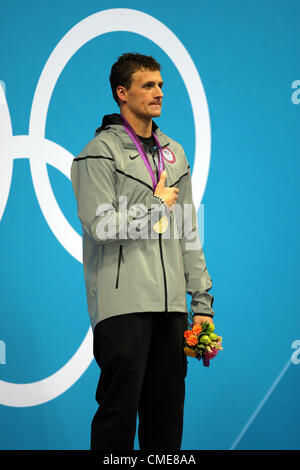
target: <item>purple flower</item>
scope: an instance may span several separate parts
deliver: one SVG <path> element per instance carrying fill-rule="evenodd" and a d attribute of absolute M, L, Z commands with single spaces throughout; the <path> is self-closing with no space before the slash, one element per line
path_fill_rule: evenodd
<path fill-rule="evenodd" d="M 210 351 L 207 350 L 206 349 L 204 354 L 205 358 L 209 360 L 214 358 L 218 352 L 218 349 L 212 347 L 211 346 Z"/>

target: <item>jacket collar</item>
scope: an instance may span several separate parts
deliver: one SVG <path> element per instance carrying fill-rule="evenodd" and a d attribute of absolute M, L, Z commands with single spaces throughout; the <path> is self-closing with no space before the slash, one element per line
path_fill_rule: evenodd
<path fill-rule="evenodd" d="M 103 116 L 102 125 L 95 130 L 95 136 L 102 132 L 101 131 L 109 129 L 115 133 L 121 138 L 124 148 L 136 148 L 134 144 L 124 129 L 120 114 L 115 113 L 113 114 Z M 157 136 L 162 147 L 163 146 L 168 145 L 167 136 L 164 135 L 154 121 L 152 121 L 152 126 L 153 130 Z"/>

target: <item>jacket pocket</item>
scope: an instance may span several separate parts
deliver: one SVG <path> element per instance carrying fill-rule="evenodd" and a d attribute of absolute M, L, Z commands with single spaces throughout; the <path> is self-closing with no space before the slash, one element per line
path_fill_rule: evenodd
<path fill-rule="evenodd" d="M 124 263 L 123 249 L 123 245 L 120 245 L 119 250 L 118 264 L 117 269 L 117 274 L 116 278 L 115 289 L 118 289 L 119 287 L 120 272 L 121 268 L 121 264 L 122 260 Z"/>

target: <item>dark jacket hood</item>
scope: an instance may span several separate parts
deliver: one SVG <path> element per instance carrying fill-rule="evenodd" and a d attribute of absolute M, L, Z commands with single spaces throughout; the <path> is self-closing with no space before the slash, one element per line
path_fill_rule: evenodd
<path fill-rule="evenodd" d="M 95 136 L 105 129 L 111 125 L 119 125 L 123 126 L 122 120 L 121 119 L 120 114 L 114 113 L 113 114 L 105 115 L 103 117 L 101 126 L 96 129 L 95 132 Z M 154 121 L 152 121 L 152 125 L 154 133 L 158 128 L 158 127 Z"/>

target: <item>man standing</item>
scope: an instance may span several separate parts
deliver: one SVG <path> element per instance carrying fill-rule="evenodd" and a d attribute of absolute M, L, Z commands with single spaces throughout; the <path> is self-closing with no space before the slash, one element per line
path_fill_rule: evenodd
<path fill-rule="evenodd" d="M 110 80 L 113 96 L 120 109 L 120 114 L 104 115 L 101 127 L 97 129 L 94 137 L 72 162 L 71 177 L 83 233 L 83 261 L 88 308 L 94 336 L 93 349 L 95 358 L 101 370 L 96 396 L 99 407 L 92 421 L 91 434 L 91 449 L 112 450 L 133 450 L 137 416 L 139 417 L 138 437 L 141 450 L 180 450 L 182 437 L 187 359 L 183 351 L 184 332 L 187 328 L 186 292 L 192 296 L 191 306 L 194 314 L 194 323 L 213 322 L 213 296 L 208 293 L 212 285 L 199 239 L 196 213 L 192 198 L 190 167 L 181 145 L 164 134 L 151 118 L 160 117 L 163 97 L 160 66 L 152 57 L 134 53 L 126 53 L 112 66 Z"/>

